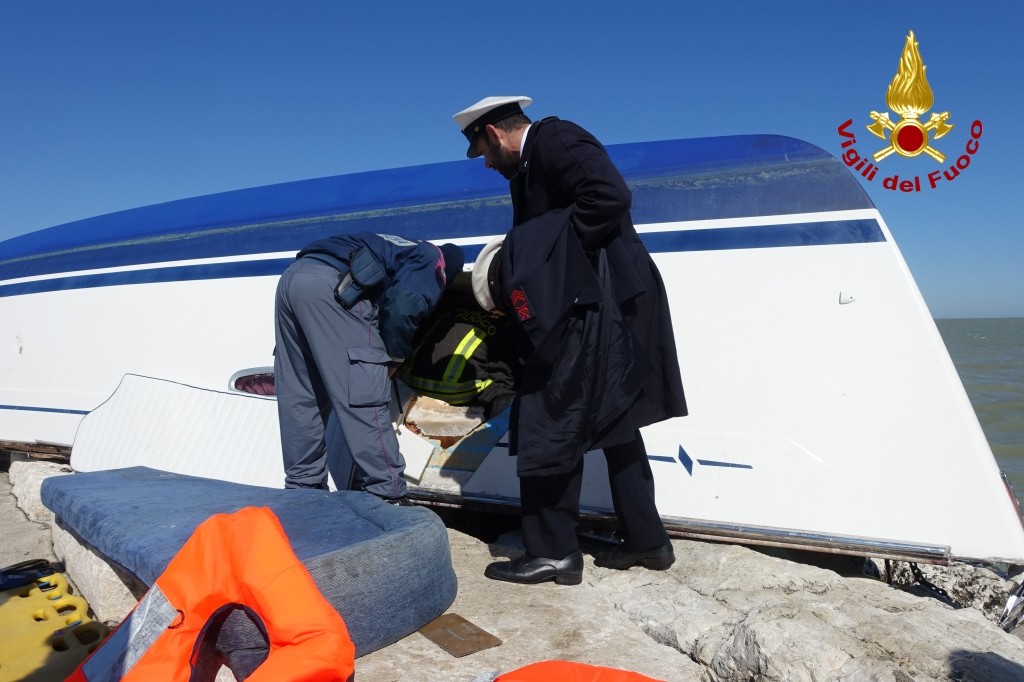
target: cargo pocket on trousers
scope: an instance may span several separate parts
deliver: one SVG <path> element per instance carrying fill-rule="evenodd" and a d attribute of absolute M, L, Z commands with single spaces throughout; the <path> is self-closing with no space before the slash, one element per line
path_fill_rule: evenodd
<path fill-rule="evenodd" d="M 384 349 L 368 347 L 348 347 L 349 365 L 349 405 L 357 407 L 386 405 L 390 402 L 391 392 L 391 385 L 388 377 L 387 364 L 391 359 Z"/>

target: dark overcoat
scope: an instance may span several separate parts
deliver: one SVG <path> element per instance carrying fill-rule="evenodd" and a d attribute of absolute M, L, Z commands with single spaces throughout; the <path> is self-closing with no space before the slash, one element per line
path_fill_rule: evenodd
<path fill-rule="evenodd" d="M 499 304 L 513 320 L 518 333 L 518 348 L 524 364 L 511 415 L 510 453 L 517 455 L 518 475 L 552 475 L 570 470 L 586 450 L 631 440 L 633 434 L 618 434 L 616 428 L 631 406 L 652 371 L 611 295 L 607 262 L 602 251 L 587 256 L 571 226 L 571 209 L 554 210 L 512 228 L 498 254 L 501 260 Z"/>
<path fill-rule="evenodd" d="M 629 393 L 628 381 L 618 374 L 622 365 L 609 367 L 606 358 L 594 358 L 592 368 L 613 373 L 597 379 L 610 393 L 625 387 L 627 403 L 616 418 L 594 425 L 595 431 L 576 434 L 576 441 L 552 431 L 555 441 L 594 448 L 632 441 L 637 428 L 687 413 L 667 295 L 660 273 L 634 228 L 630 214 L 631 193 L 601 144 L 589 132 L 570 122 L 551 118 L 533 123 L 527 134 L 518 173 L 509 183 L 514 212 L 514 226 L 509 236 L 514 238 L 516 230 L 540 217 L 562 210 L 584 259 L 599 283 L 599 307 L 613 323 L 602 327 L 602 335 L 617 326 L 631 333 L 630 351 L 635 357 L 635 377 L 643 377 L 637 390 Z M 577 455 L 572 449 L 541 448 L 538 457 L 519 447 L 519 474 L 556 473 L 574 466 Z M 512 419 L 513 438 L 530 435 L 530 442 L 541 443 L 545 434 L 536 434 L 535 424 L 524 421 L 522 411 Z M 543 371 L 531 377 L 529 356 L 521 394 L 543 379 Z M 571 405 L 579 398 L 570 391 L 561 398 Z M 527 356 L 537 352 L 532 343 L 526 349 Z"/>

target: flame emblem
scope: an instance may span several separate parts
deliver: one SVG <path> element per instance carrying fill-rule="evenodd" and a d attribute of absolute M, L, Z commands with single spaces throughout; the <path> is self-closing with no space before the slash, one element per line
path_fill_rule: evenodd
<path fill-rule="evenodd" d="M 876 163 L 894 152 L 905 157 L 914 157 L 924 152 L 941 164 L 946 156 L 930 145 L 929 133 L 934 130 L 934 139 L 939 139 L 948 133 L 955 125 L 947 123 L 949 112 L 933 113 L 927 123 L 922 124 L 919 118 L 933 106 L 934 96 L 926 77 L 926 68 L 921 57 L 913 31 L 909 31 L 897 71 L 888 88 L 886 102 L 889 108 L 900 116 L 900 120 L 894 123 L 890 118 L 888 112 L 880 113 L 871 110 L 870 117 L 875 122 L 867 126 L 868 131 L 885 140 L 887 130 L 889 145 L 873 154 Z"/>

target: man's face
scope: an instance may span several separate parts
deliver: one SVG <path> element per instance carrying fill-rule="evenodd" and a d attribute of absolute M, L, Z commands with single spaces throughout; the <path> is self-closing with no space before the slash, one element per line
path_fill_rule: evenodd
<path fill-rule="evenodd" d="M 485 132 L 477 137 L 473 144 L 484 159 L 487 168 L 493 168 L 510 181 L 519 171 L 519 153 L 505 147 L 489 133 Z"/>

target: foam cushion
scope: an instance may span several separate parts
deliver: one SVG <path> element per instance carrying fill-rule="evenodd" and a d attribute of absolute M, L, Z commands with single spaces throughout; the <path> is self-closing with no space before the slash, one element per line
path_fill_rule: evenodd
<path fill-rule="evenodd" d="M 370 494 L 355 491 L 291 490 L 267 488 L 165 472 L 143 466 L 47 478 L 42 484 L 41 499 L 63 525 L 146 584 L 151 586 L 196 527 L 214 513 L 230 513 L 247 506 L 267 506 L 278 516 L 296 554 L 309 571 L 322 594 L 343 616 L 359 657 L 387 645 L 415 631 L 444 612 L 454 600 L 457 588 L 445 527 L 436 514 L 423 507 L 401 507 L 386 504 Z"/>

